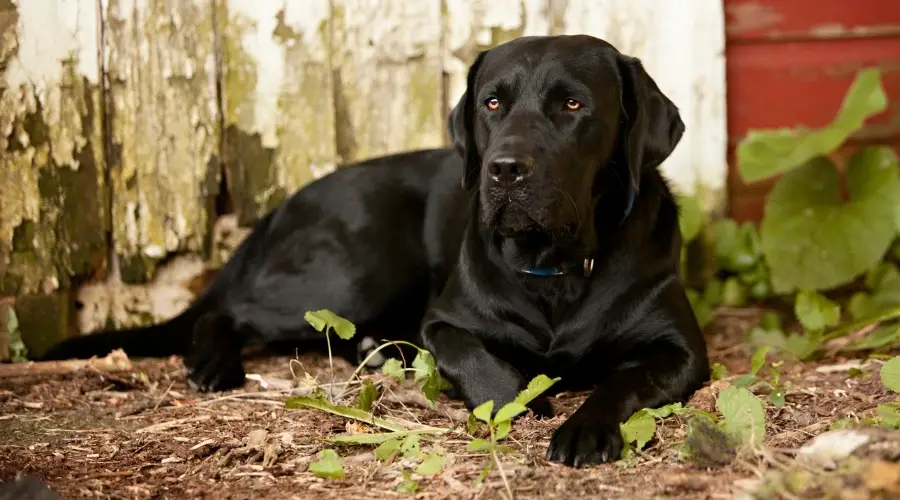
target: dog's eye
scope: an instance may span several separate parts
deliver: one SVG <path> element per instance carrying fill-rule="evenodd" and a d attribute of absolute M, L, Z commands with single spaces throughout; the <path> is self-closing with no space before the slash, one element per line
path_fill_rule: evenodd
<path fill-rule="evenodd" d="M 500 108 L 500 102 L 498 98 L 494 97 L 491 97 L 485 100 L 485 106 L 489 109 L 487 110 L 494 111 Z"/>
<path fill-rule="evenodd" d="M 566 102 L 566 108 L 571 111 L 575 111 L 578 110 L 582 107 L 582 103 L 579 102 L 573 99 L 567 99 Z"/>

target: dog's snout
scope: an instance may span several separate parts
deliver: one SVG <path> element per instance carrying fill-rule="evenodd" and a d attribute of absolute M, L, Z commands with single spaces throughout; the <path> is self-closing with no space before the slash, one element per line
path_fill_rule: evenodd
<path fill-rule="evenodd" d="M 523 157 L 504 155 L 494 158 L 488 165 L 488 171 L 492 179 L 497 182 L 507 184 L 518 182 L 530 175 L 533 170 L 533 160 Z"/>

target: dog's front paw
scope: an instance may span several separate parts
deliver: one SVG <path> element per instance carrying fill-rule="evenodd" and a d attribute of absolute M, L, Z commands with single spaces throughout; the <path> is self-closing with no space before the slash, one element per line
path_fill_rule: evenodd
<path fill-rule="evenodd" d="M 535 417 L 542 418 L 551 418 L 554 416 L 555 412 L 549 398 L 543 395 L 541 395 L 529 402 L 526 406 L 534 412 Z"/>
<path fill-rule="evenodd" d="M 566 465 L 578 467 L 602 463 L 618 459 L 623 446 L 623 441 L 617 424 L 606 423 L 586 413 L 581 414 L 577 411 L 554 432 L 547 453 L 547 460 L 562 463 Z"/>
<path fill-rule="evenodd" d="M 189 352 L 183 360 L 188 373 L 188 384 L 195 389 L 204 392 L 221 391 L 241 387 L 245 381 L 245 374 L 242 364 L 240 339 L 233 335 L 224 334 L 230 326 L 221 317 L 203 317 L 199 322 L 194 334 Z"/>
<path fill-rule="evenodd" d="M 225 349 L 217 350 L 197 350 L 193 352 L 183 360 L 188 372 L 188 384 L 195 389 L 202 392 L 216 392 L 241 387 L 246 379 L 239 353 Z"/>

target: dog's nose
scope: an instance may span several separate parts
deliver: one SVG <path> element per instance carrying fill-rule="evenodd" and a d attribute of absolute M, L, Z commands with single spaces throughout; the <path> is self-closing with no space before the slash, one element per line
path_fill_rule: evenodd
<path fill-rule="evenodd" d="M 510 184 L 521 181 L 533 171 L 532 162 L 527 159 L 510 156 L 503 156 L 493 159 L 488 166 L 488 171 L 492 179 L 497 182 L 506 184 Z"/>

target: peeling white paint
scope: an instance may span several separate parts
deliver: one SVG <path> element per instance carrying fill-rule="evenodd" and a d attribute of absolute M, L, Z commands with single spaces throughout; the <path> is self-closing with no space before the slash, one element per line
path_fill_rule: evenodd
<path fill-rule="evenodd" d="M 228 9 L 255 22 L 255 29 L 246 31 L 241 41 L 244 49 L 254 58 L 260 68 L 265 68 L 265 71 L 259 71 L 254 101 L 253 124 L 240 124 L 261 134 L 264 147 L 273 148 L 278 145 L 276 124 L 277 112 L 277 96 L 282 82 L 284 71 L 283 52 L 271 35 L 276 26 L 276 15 L 283 7 L 282 3 L 273 1 L 245 0 L 229 0 Z"/>
<path fill-rule="evenodd" d="M 313 57 L 321 59 L 327 58 L 327 48 L 315 40 L 318 27 L 330 17 L 329 3 L 324 1 L 284 2 L 251 0 L 228 0 L 228 9 L 251 20 L 255 25 L 255 30 L 248 30 L 242 39 L 243 49 L 256 61 L 258 68 L 253 110 L 253 123 L 241 125 L 260 134 L 263 146 L 269 148 L 278 147 L 278 97 L 284 85 L 285 65 L 285 50 L 273 35 L 277 24 L 277 16 L 280 11 L 284 10 L 284 23 L 302 34 L 305 45 L 314 50 Z"/>
<path fill-rule="evenodd" d="M 42 98 L 62 78 L 62 60 L 76 57 L 78 64 L 78 73 L 88 78 L 91 84 L 97 83 L 99 76 L 97 49 L 98 36 L 96 0 L 12 0 L 17 7 L 19 17 L 18 28 L 18 53 L 7 71 L 7 82 L 11 87 L 27 83 L 34 84 Z"/>

